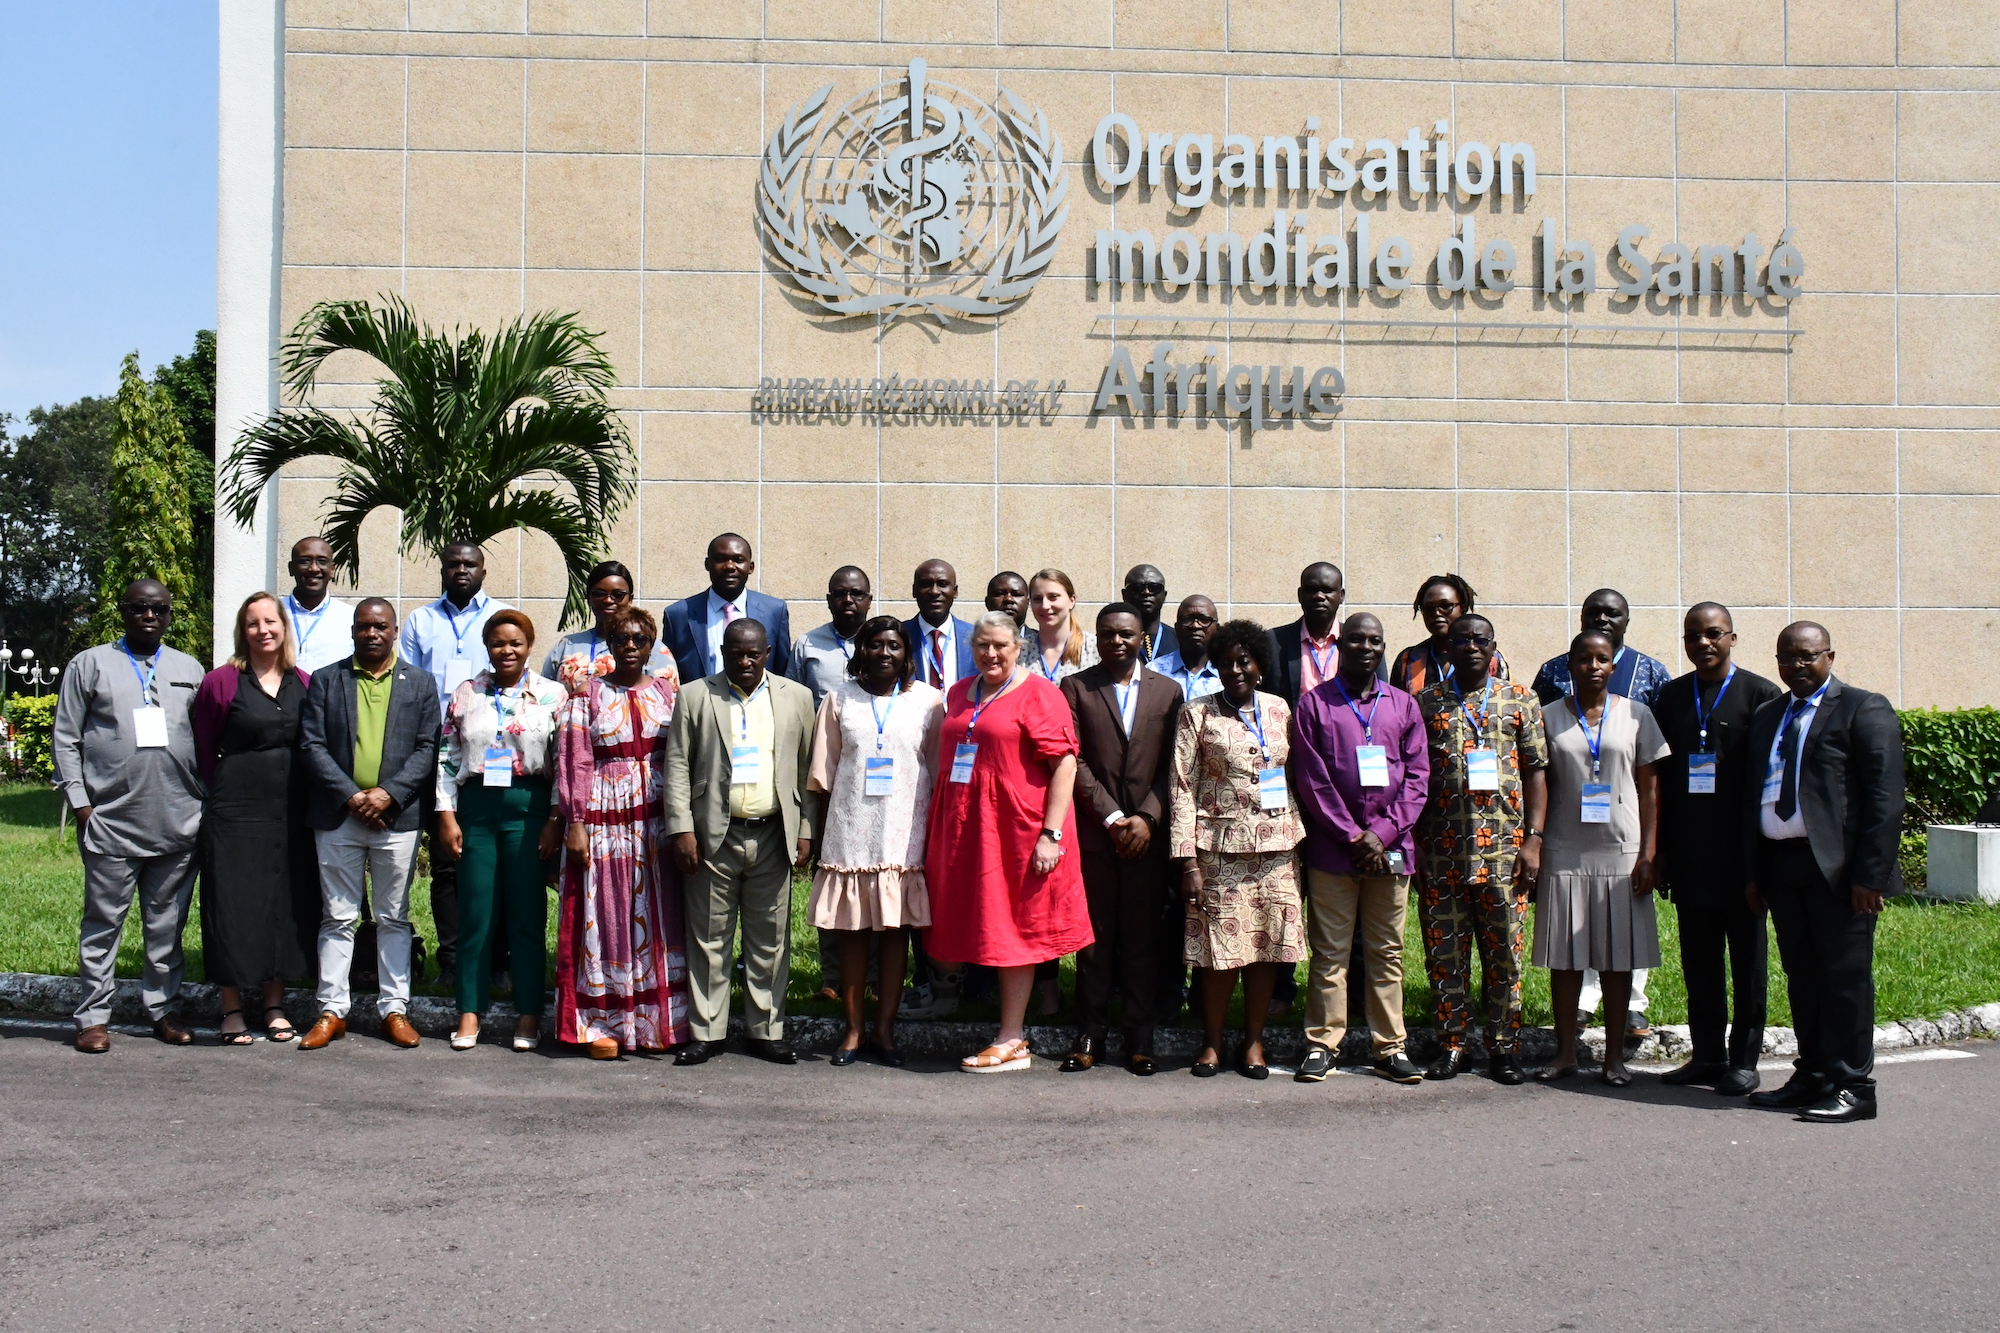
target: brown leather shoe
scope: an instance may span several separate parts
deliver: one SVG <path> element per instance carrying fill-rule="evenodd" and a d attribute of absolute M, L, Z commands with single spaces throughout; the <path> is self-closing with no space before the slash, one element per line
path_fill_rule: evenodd
<path fill-rule="evenodd" d="M 300 1050 L 313 1050 L 322 1048 L 334 1041 L 343 1038 L 346 1033 L 346 1025 L 343 1019 L 329 1012 L 323 1012 L 299 1042 Z"/>
<path fill-rule="evenodd" d="M 169 1045 L 187 1045 L 193 1042 L 193 1034 L 178 1022 L 176 1017 L 169 1015 L 153 1022 L 152 1033 L 157 1040 Z"/>
<path fill-rule="evenodd" d="M 1127 1067 L 1133 1074 L 1141 1076 L 1151 1076 L 1155 1074 L 1157 1069 L 1156 1059 L 1152 1053 L 1139 1053 L 1129 1056 L 1127 1062 Z"/>
<path fill-rule="evenodd" d="M 110 1044 L 108 1027 L 102 1024 L 87 1026 L 80 1030 L 75 1040 L 75 1049 L 83 1053 L 104 1053 L 108 1051 Z"/>
<path fill-rule="evenodd" d="M 400 1048 L 408 1049 L 418 1047 L 421 1037 L 403 1012 L 392 1012 L 384 1018 L 382 1028 L 385 1039 Z"/>

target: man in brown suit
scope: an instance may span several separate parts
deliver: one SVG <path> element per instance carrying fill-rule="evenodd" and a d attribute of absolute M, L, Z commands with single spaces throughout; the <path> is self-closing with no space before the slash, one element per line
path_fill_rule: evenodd
<path fill-rule="evenodd" d="M 1081 865 L 1095 942 L 1077 955 L 1081 1024 L 1072 1051 L 1060 1067 L 1066 1073 L 1092 1069 L 1103 1051 L 1114 979 L 1122 996 L 1126 1064 L 1135 1074 L 1152 1075 L 1158 928 L 1168 888 L 1165 821 L 1181 692 L 1173 680 L 1142 666 L 1146 630 L 1137 609 L 1121 601 L 1105 606 L 1097 618 L 1098 663 L 1060 683 L 1076 722 L 1081 749 L 1075 787 Z"/>

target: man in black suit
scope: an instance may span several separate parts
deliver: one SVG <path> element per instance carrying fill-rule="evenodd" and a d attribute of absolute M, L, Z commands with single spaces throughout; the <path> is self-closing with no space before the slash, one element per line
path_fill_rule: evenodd
<path fill-rule="evenodd" d="M 1749 752 L 1754 770 L 1760 755 L 1766 764 L 1760 792 L 1744 801 L 1744 834 L 1753 876 L 1745 891 L 1753 910 L 1769 906 L 1786 975 L 1799 1050 L 1794 1074 L 1784 1088 L 1751 1095 L 1751 1105 L 1798 1111 L 1805 1121 L 1843 1123 L 1874 1118 L 1872 945 L 1884 896 L 1900 888 L 1897 854 L 1905 791 L 1898 719 L 1885 697 L 1847 685 L 1832 677 L 1835 653 L 1825 628 L 1805 620 L 1786 627 L 1777 642 L 1778 673 L 1791 694 L 1760 707 L 1752 724 Z"/>
<path fill-rule="evenodd" d="M 1128 1068 L 1135 1074 L 1152 1075 L 1159 929 L 1169 892 L 1166 824 L 1181 691 L 1172 680 L 1141 665 L 1148 633 L 1139 610 L 1126 603 L 1111 603 L 1096 616 L 1099 662 L 1063 680 L 1060 686 L 1074 718 L 1081 748 L 1074 787 L 1081 866 L 1095 942 L 1078 953 L 1079 1031 L 1062 1072 L 1088 1071 L 1102 1056 L 1114 983 L 1123 1000 L 1124 1052 Z"/>
<path fill-rule="evenodd" d="M 1719 1095 L 1742 1096 L 1756 1090 L 1767 1007 L 1767 933 L 1764 912 L 1752 909 L 1744 894 L 1746 875 L 1741 810 L 1762 770 L 1753 764 L 1750 747 L 1751 720 L 1759 707 L 1785 693 L 1776 683 L 1736 666 L 1730 658 L 1737 638 L 1729 609 L 1713 601 L 1692 606 L 1684 618 L 1683 648 L 1695 670 L 1668 683 L 1658 695 L 1653 712 L 1673 752 L 1660 766 L 1660 846 L 1664 871 L 1660 890 L 1676 907 L 1694 1056 L 1688 1063 L 1662 1076 L 1668 1084 L 1712 1084 Z M 1730 1029 L 1729 987 L 1733 979 L 1735 1020 Z"/>
<path fill-rule="evenodd" d="M 1344 576 L 1338 567 L 1328 562 L 1316 562 L 1302 570 L 1297 595 L 1302 617 L 1270 631 L 1273 668 L 1272 678 L 1264 687 L 1295 707 L 1301 694 L 1337 674 L 1337 636 L 1345 595 Z"/>

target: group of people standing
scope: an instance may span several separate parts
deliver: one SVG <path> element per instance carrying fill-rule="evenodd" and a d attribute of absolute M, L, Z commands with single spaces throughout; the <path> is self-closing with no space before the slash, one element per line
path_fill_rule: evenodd
<path fill-rule="evenodd" d="M 1764 1020 L 1765 911 L 1777 928 L 1801 1050 L 1793 1080 L 1752 1100 L 1829 1121 L 1872 1117 L 1872 927 L 1895 871 L 1903 768 L 1888 701 L 1837 681 L 1827 631 L 1802 621 L 1779 636 L 1779 686 L 1736 665 L 1728 609 L 1703 602 L 1686 613 L 1684 677 L 1623 643 L 1630 609 L 1613 589 L 1590 595 L 1570 650 L 1518 685 L 1470 585 L 1449 573 L 1425 580 L 1412 605 L 1428 636 L 1391 659 L 1378 617 L 1347 615 L 1342 572 L 1322 561 L 1301 571 L 1298 620 L 1270 630 L 1187 596 L 1168 625 L 1164 577 L 1141 564 L 1088 630 L 1062 570 L 996 574 L 978 616 L 957 617 L 957 572 L 935 559 L 913 572 L 914 618 L 876 617 L 867 573 L 847 566 L 828 579 L 829 622 L 793 640 L 786 604 L 749 589 L 755 556 L 740 535 L 722 534 L 706 550 L 709 587 L 651 619 L 622 564 L 600 564 L 587 581 L 593 624 L 561 640 L 534 671 L 535 625 L 483 593 L 484 556 L 471 544 L 443 551 L 442 595 L 398 628 L 392 603 L 330 597 L 331 550 L 310 537 L 292 550 L 290 595 L 254 594 L 237 612 L 234 658 L 210 674 L 160 642 L 173 610 L 160 584 L 135 582 L 120 601 L 126 633 L 66 671 L 55 725 L 57 780 L 77 811 L 87 878 L 78 1049 L 104 1051 L 117 933 L 135 896 L 146 923 L 146 1005 L 162 1041 L 191 1040 L 175 1015 L 181 925 L 198 871 L 208 972 L 222 987 L 225 1043 L 249 1043 L 252 1012 L 269 1038 L 316 1049 L 344 1036 L 356 925 L 369 890 L 384 1036 L 411 1047 L 409 889 L 428 828 L 439 960 L 458 994 L 457 1050 L 474 1045 L 500 971 L 513 982 L 517 1050 L 542 1039 L 548 868 L 560 862 L 554 1036 L 601 1058 L 654 1049 L 696 1065 L 722 1052 L 738 979 L 750 1052 L 793 1064 L 785 1027 L 793 867 L 813 866 L 808 912 L 849 1028 L 831 1063 L 898 1063 L 896 1017 L 939 1013 L 974 984 L 998 993 L 999 1032 L 962 1066 L 975 1074 L 1028 1068 L 1028 1007 L 1051 1013 L 1056 960 L 1077 955 L 1077 1034 L 1061 1070 L 1083 1073 L 1105 1060 L 1115 1011 L 1128 1069 L 1155 1073 L 1154 1030 L 1189 1001 L 1206 1032 L 1195 1075 L 1222 1070 L 1225 1014 L 1240 980 L 1245 1030 L 1229 1062 L 1246 1077 L 1269 1077 L 1261 1039 L 1273 997 L 1307 960 L 1305 1082 L 1326 1078 L 1346 1037 L 1350 981 L 1362 987 L 1375 1071 L 1399 1084 L 1456 1077 L 1472 1058 L 1471 956 L 1481 959 L 1487 1074 L 1518 1085 L 1522 957 L 1551 970 L 1558 1052 L 1534 1077 L 1557 1082 L 1580 1070 L 1579 1030 L 1603 999 L 1606 1082 L 1627 1085 L 1626 1035 L 1645 1026 L 1644 972 L 1660 963 L 1655 890 L 1679 908 L 1695 1057 L 1665 1080 L 1752 1094 Z M 1442 1052 L 1422 1071 L 1405 1054 L 1401 940 L 1414 884 Z M 319 1018 L 302 1036 L 284 1020 L 283 984 L 317 967 Z"/>

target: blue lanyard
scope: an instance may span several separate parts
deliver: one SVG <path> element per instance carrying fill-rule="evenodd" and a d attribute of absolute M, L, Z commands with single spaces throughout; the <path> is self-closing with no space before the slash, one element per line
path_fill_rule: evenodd
<path fill-rule="evenodd" d="M 1471 712 L 1463 695 L 1460 696 L 1460 708 L 1467 721 L 1476 742 L 1484 741 L 1484 728 L 1491 715 L 1491 698 L 1494 688 L 1494 682 L 1489 675 L 1482 699 L 1481 716 L 1476 720 Z M 1476 744 L 1474 748 L 1482 748 Z"/>
<path fill-rule="evenodd" d="M 973 694 L 974 709 L 968 723 L 965 739 L 966 743 L 970 743 L 979 718 L 984 710 L 993 700 L 997 700 L 1018 677 L 1018 671 L 1009 675 L 1009 680 L 989 699 L 981 699 L 984 681 L 982 676 L 974 685 Z"/>
<path fill-rule="evenodd" d="M 1782 762 L 1781 749 L 1786 735 L 1797 719 L 1803 717 L 1816 706 L 1831 684 L 1831 679 L 1807 699 L 1802 701 L 1795 698 L 1788 704 L 1778 735 L 1778 746 L 1774 748 L 1774 753 L 1779 753 Z"/>
<path fill-rule="evenodd" d="M 879 754 L 883 749 L 886 722 L 892 714 L 896 702 L 905 687 L 899 684 L 896 690 L 890 697 L 887 711 L 877 709 L 877 696 L 870 694 L 870 705 L 876 726 L 877 736 L 876 750 Z"/>
<path fill-rule="evenodd" d="M 852 661 L 853 646 L 850 640 L 840 635 L 838 631 L 834 630 L 835 641 L 843 653 L 844 661 Z"/>
<path fill-rule="evenodd" d="M 1700 736 L 1699 744 L 1704 753 L 1707 749 L 1708 722 L 1720 705 L 1730 686 L 1736 673 L 1736 669 L 1732 663 L 1713 704 L 1704 711 L 1700 698 L 1700 681 L 1698 677 L 1694 683 L 1694 704 Z"/>
<path fill-rule="evenodd" d="M 594 671 L 598 653 L 598 632 L 592 628 L 588 659 L 591 669 Z"/>
<path fill-rule="evenodd" d="M 297 650 L 302 653 L 307 643 L 322 621 L 332 600 L 330 596 L 324 596 L 317 613 L 313 616 L 310 627 L 302 633 L 296 633 L 304 615 L 292 594 L 287 594 L 286 601 L 291 614 L 292 621 L 297 638 Z"/>
<path fill-rule="evenodd" d="M 748 714 L 750 706 L 763 693 L 768 689 L 769 678 L 767 673 L 755 690 L 745 697 L 732 683 L 731 690 L 738 695 L 740 703 L 740 739 L 746 742 L 749 738 L 749 723 Z"/>
<path fill-rule="evenodd" d="M 462 656 L 463 640 L 464 632 L 470 629 L 477 618 L 478 605 L 476 597 L 467 603 L 465 610 L 469 613 L 466 630 L 459 630 L 456 619 L 456 611 L 452 609 L 449 600 L 441 597 L 438 604 L 444 608 L 443 613 L 446 617 L 454 635 L 455 648 L 461 650 L 457 655 Z"/>
<path fill-rule="evenodd" d="M 1427 647 L 1426 651 L 1429 661 L 1431 679 L 1429 683 L 1440 683 L 1453 680 L 1455 676 L 1455 668 L 1447 661 L 1440 659 L 1434 647 Z"/>
<path fill-rule="evenodd" d="M 1591 757 L 1593 778 L 1600 776 L 1600 749 L 1606 719 L 1608 715 L 1609 694 L 1601 706 L 1605 711 L 1601 716 L 1596 732 L 1593 734 L 1583 708 L 1574 696 L 1569 696 L 1572 709 L 1584 732 Z"/>
<path fill-rule="evenodd" d="M 497 724 L 496 739 L 499 732 L 504 732 L 505 725 L 517 714 L 520 700 L 524 694 L 526 686 L 525 678 L 513 688 L 515 703 L 512 707 L 503 707 L 506 696 L 495 680 L 491 685 L 489 692 L 496 714 Z"/>
<path fill-rule="evenodd" d="M 1316 673 L 1322 682 L 1332 677 L 1328 670 L 1328 663 L 1337 660 L 1337 647 L 1330 647 L 1326 650 L 1327 658 L 1324 662 L 1311 640 L 1309 632 L 1302 629 L 1302 633 L 1305 637 L 1302 642 L 1302 647 L 1313 663 Z"/>
<path fill-rule="evenodd" d="M 140 672 L 138 659 L 131 651 L 125 640 L 121 637 L 119 644 L 121 651 L 126 655 L 141 686 L 142 700 L 148 704 L 152 703 L 153 685 L 160 656 L 160 649 L 156 648 L 144 673 Z"/>
<path fill-rule="evenodd" d="M 1377 691 L 1374 703 L 1366 716 L 1363 716 L 1356 703 L 1347 693 L 1344 683 L 1337 676 L 1333 679 L 1343 700 L 1363 727 L 1367 744 L 1373 745 L 1372 730 L 1372 719 L 1379 707 L 1382 695 Z"/>
<path fill-rule="evenodd" d="M 1265 732 L 1261 724 L 1261 709 L 1254 694 L 1250 703 L 1251 711 L 1251 719 L 1245 722 L 1241 708 L 1232 710 L 1240 723 L 1255 735 L 1261 756 L 1268 760 Z"/>
<path fill-rule="evenodd" d="M 1053 670 L 1046 666 L 1043 646 L 1038 634 L 1036 644 L 1036 667 L 1051 683 L 1055 683 L 1062 668 L 1062 653 L 1058 652 L 1057 665 Z"/>

